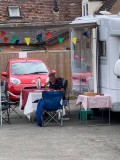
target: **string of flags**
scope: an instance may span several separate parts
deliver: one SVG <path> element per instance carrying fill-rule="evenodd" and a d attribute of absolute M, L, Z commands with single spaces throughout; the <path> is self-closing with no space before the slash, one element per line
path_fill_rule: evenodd
<path fill-rule="evenodd" d="M 84 31 L 86 32 L 82 32 L 84 33 L 82 34 L 85 38 L 89 38 L 90 37 L 90 33 L 88 31 Z M 72 43 L 75 45 L 77 41 L 77 37 L 72 37 Z"/>
<path fill-rule="evenodd" d="M 90 37 L 90 33 L 87 31 L 86 30 L 83 34 L 84 37 L 89 38 Z"/>
<path fill-rule="evenodd" d="M 36 41 L 39 43 L 43 41 L 45 36 L 46 39 L 50 39 L 52 37 L 52 33 L 50 32 L 46 32 L 44 38 L 42 33 L 41 33 L 37 35 L 36 36 Z M 4 43 L 7 43 L 9 41 L 9 37 L 8 39 L 7 35 L 5 31 L 0 31 L 0 39 L 3 39 Z M 17 36 L 12 36 L 12 40 L 11 38 L 13 44 L 18 45 L 20 41 L 19 37 Z M 24 40 L 27 45 L 30 45 L 31 41 L 31 38 L 29 37 L 25 37 Z M 90 37 L 90 33 L 88 31 L 84 31 L 86 32 L 83 32 L 83 35 L 85 38 L 89 38 Z M 72 37 L 71 39 L 74 45 L 75 45 L 77 41 L 77 37 Z M 64 40 L 64 38 L 62 37 L 58 37 L 58 41 L 61 45 Z"/>
<path fill-rule="evenodd" d="M 41 43 L 44 39 L 45 36 L 45 39 L 49 39 L 52 37 L 52 33 L 50 32 L 46 32 L 44 38 L 43 35 L 42 33 L 41 33 L 37 35 L 36 36 L 36 41 L 40 43 L 40 41 Z M 0 39 L 3 39 L 3 42 L 6 43 L 11 39 L 9 38 L 8 39 L 6 32 L 4 31 L 0 31 Z M 18 45 L 20 41 L 20 40 L 18 36 L 12 36 L 11 38 L 12 43 L 16 45 Z M 25 37 L 24 40 L 27 45 L 30 45 L 31 42 L 31 38 L 29 37 Z M 64 38 L 62 37 L 58 37 L 58 42 L 61 44 L 64 40 Z"/>
<path fill-rule="evenodd" d="M 73 44 L 76 44 L 77 38 L 78 37 L 73 37 L 72 40 Z"/>

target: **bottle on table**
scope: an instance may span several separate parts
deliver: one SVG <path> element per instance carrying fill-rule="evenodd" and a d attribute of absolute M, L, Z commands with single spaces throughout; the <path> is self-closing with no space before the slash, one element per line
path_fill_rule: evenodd
<path fill-rule="evenodd" d="M 41 87 L 41 78 L 39 77 L 37 78 L 36 79 L 36 85 L 39 90 Z"/>

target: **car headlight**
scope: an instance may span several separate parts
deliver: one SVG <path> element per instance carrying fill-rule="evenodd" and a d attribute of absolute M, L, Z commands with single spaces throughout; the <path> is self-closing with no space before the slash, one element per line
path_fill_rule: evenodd
<path fill-rule="evenodd" d="M 20 84 L 22 82 L 20 80 L 16 78 L 10 77 L 10 82 L 14 84 Z"/>

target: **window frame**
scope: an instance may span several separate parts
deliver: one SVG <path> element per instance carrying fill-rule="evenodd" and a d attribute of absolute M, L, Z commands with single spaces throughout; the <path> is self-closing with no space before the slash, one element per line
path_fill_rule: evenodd
<path fill-rule="evenodd" d="M 84 3 L 82 6 L 82 16 L 87 16 L 88 14 L 88 3 Z"/>
<path fill-rule="evenodd" d="M 21 18 L 21 16 L 20 7 L 18 6 L 8 6 L 7 10 L 8 8 L 8 14 L 9 18 Z M 15 10 L 16 8 L 16 15 L 13 15 L 12 10 Z"/>

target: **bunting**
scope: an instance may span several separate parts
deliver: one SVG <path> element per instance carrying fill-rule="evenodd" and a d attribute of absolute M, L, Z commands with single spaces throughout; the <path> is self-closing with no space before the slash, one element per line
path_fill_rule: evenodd
<path fill-rule="evenodd" d="M 47 32 L 45 35 L 45 36 L 47 39 L 52 37 L 52 33 L 51 32 Z"/>
<path fill-rule="evenodd" d="M 26 39 L 25 37 L 25 41 L 27 45 L 29 45 L 31 40 L 28 36 Z"/>
<path fill-rule="evenodd" d="M 6 32 L 2 31 L 0 33 L 0 37 L 2 37 L 6 35 Z"/>
<path fill-rule="evenodd" d="M 12 36 L 12 42 L 15 43 L 17 43 L 15 42 L 19 39 L 18 38 L 17 36 Z"/>
<path fill-rule="evenodd" d="M 15 43 L 15 45 L 18 45 L 19 41 L 20 40 L 16 40 Z"/>
<path fill-rule="evenodd" d="M 73 43 L 76 44 L 77 38 L 78 37 L 73 37 L 72 40 Z"/>
<path fill-rule="evenodd" d="M 38 34 L 36 37 L 36 39 L 38 42 L 42 42 L 42 34 Z"/>
<path fill-rule="evenodd" d="M 42 33 L 41 33 L 37 35 L 36 36 L 36 41 L 40 43 L 41 42 L 44 40 L 46 39 L 44 38 L 48 39 L 52 37 L 52 33 L 50 32 L 46 32 L 44 36 L 43 35 Z M 4 31 L 0 31 L 0 38 L 2 38 L 5 44 L 6 42 L 7 44 L 8 40 L 10 41 L 10 38 L 9 38 L 6 36 L 6 32 Z M 13 44 L 18 45 L 20 41 L 18 36 L 13 35 L 12 37 L 11 40 L 12 38 L 12 43 L 15 43 Z M 24 39 L 26 44 L 29 45 L 30 45 L 31 41 L 31 38 L 29 37 L 25 37 Z M 58 41 L 61 45 L 64 40 L 64 37 L 58 37 Z M 77 38 L 78 37 L 75 37 L 71 38 L 74 45 L 76 44 Z M 87 31 L 83 33 L 84 36 L 89 37 L 89 32 Z"/>
<path fill-rule="evenodd" d="M 58 42 L 61 44 L 64 40 L 64 38 L 60 37 L 58 37 Z"/>
<path fill-rule="evenodd" d="M 3 39 L 4 43 L 7 43 L 9 39 L 10 38 L 4 37 Z"/>
<path fill-rule="evenodd" d="M 83 37 L 84 36 L 88 38 L 90 37 L 90 35 L 88 31 L 86 31 L 83 33 Z"/>

